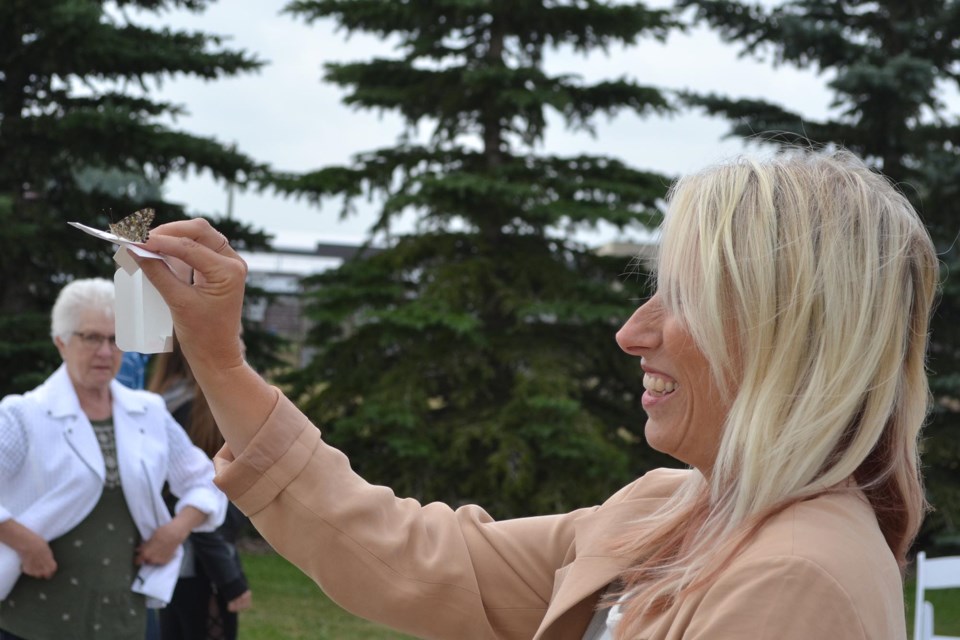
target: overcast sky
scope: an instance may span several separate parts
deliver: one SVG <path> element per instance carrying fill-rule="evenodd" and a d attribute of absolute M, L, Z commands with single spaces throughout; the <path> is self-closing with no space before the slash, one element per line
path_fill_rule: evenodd
<path fill-rule="evenodd" d="M 349 163 L 355 153 L 393 144 L 403 127 L 399 117 L 352 110 L 341 104 L 342 90 L 321 82 L 323 63 L 356 61 L 393 53 L 389 44 L 358 33 L 349 38 L 330 21 L 308 26 L 280 12 L 286 0 L 231 0 L 218 2 L 201 15 L 180 11 L 141 20 L 229 36 L 228 47 L 246 49 L 269 63 L 258 73 L 212 82 L 183 79 L 166 80 L 153 96 L 182 104 L 190 114 L 175 121 L 177 128 L 237 145 L 242 152 L 282 170 L 301 171 Z M 673 35 L 665 45 L 654 42 L 585 57 L 564 51 L 546 53 L 546 71 L 580 74 L 586 81 L 624 77 L 666 89 L 693 89 L 746 97 L 765 97 L 815 119 L 825 116 L 830 102 L 823 75 L 741 58 L 708 30 L 696 29 L 685 35 Z M 541 152 L 561 154 L 604 154 L 614 156 L 636 168 L 676 174 L 694 170 L 741 150 L 740 142 L 723 139 L 727 124 L 695 114 L 643 119 L 625 111 L 614 119 L 598 119 L 597 136 L 565 132 L 557 119 L 549 129 Z M 240 192 L 234 201 L 234 216 L 273 233 L 277 246 L 310 246 L 318 240 L 360 241 L 372 222 L 374 211 L 370 206 L 347 220 L 339 220 L 339 203 L 332 201 L 319 208 L 297 200 Z M 227 209 L 225 187 L 204 175 L 170 179 L 166 188 L 168 198 L 186 204 L 188 211 L 221 214 Z M 611 228 L 580 236 L 591 244 L 621 238 Z M 648 6 L 666 6 L 666 2 L 655 0 Z M 396 231 L 410 230 L 405 222 Z"/>

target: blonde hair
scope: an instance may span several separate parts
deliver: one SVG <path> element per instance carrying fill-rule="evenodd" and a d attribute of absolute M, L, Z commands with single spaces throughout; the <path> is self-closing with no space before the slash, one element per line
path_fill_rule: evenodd
<path fill-rule="evenodd" d="M 691 591 L 709 584 L 763 522 L 790 505 L 828 491 L 862 490 L 873 508 L 886 541 L 901 567 L 926 507 L 918 466 L 917 439 L 929 405 L 925 360 L 929 317 L 936 290 L 938 264 L 931 238 L 908 200 L 885 179 L 848 152 L 796 150 L 761 159 L 737 159 L 682 179 L 673 186 L 663 229 L 657 277 L 658 290 L 666 306 L 684 324 L 711 365 L 715 383 L 732 398 L 717 456 L 708 479 L 695 472 L 666 506 L 628 532 L 619 548 L 634 557 L 634 565 L 621 576 L 629 600 L 617 636 L 630 637 L 646 614 L 664 610 Z"/>
<path fill-rule="evenodd" d="M 194 445 L 202 449 L 211 459 L 220 450 L 224 442 L 204 394 L 194 377 L 191 368 L 184 355 L 178 339 L 174 336 L 173 351 L 159 354 L 153 359 L 151 376 L 147 385 L 148 390 L 162 395 L 179 383 L 188 385 L 191 405 L 187 424 L 182 425 Z"/>

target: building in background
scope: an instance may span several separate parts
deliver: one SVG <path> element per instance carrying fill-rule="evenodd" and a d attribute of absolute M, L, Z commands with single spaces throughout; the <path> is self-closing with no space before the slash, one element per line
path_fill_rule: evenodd
<path fill-rule="evenodd" d="M 304 340 L 309 327 L 308 320 L 304 311 L 304 291 L 302 282 L 305 277 L 338 267 L 343 261 L 352 257 L 362 250 L 367 254 L 379 252 L 378 248 L 347 244 L 317 242 L 313 249 L 289 247 L 274 247 L 272 251 L 239 251 L 240 255 L 248 265 L 247 283 L 250 288 L 263 290 L 267 296 L 249 298 L 245 310 L 246 319 L 256 323 L 264 330 L 282 337 L 290 342 L 289 363 L 299 368 L 309 361 L 310 353 L 304 346 Z"/>

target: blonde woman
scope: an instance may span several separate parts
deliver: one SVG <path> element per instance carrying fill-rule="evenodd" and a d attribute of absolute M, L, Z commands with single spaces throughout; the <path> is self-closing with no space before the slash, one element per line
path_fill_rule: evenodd
<path fill-rule="evenodd" d="M 478 507 L 425 506 L 364 482 L 294 406 L 243 363 L 237 338 L 245 266 L 221 235 L 200 220 L 164 226 L 152 233 L 148 247 L 188 262 L 200 275 L 192 286 L 180 282 L 159 262 L 141 265 L 171 305 L 181 342 L 227 441 L 218 458 L 218 483 L 274 546 L 348 610 L 414 635 L 429 638 L 718 640 L 905 639 L 901 571 L 925 509 L 915 445 L 929 399 L 923 360 L 938 268 L 930 238 L 905 197 L 850 154 L 799 151 L 761 160 L 737 159 L 681 180 L 673 189 L 663 231 L 656 294 L 635 312 L 616 336 L 623 351 L 638 358 L 636 387 L 643 387 L 648 444 L 689 465 L 689 471 L 653 470 L 599 506 L 555 516 L 496 522 Z"/>

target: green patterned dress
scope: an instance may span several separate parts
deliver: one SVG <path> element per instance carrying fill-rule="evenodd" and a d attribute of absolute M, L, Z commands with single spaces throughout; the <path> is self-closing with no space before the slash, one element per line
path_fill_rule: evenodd
<path fill-rule="evenodd" d="M 146 625 L 144 597 L 130 590 L 137 569 L 133 561 L 139 535 L 128 509 L 121 489 L 112 419 L 92 422 L 105 461 L 106 473 L 103 494 L 93 511 L 72 530 L 50 543 L 58 568 L 52 580 L 38 579 L 22 575 L 8 597 L 0 603 L 0 628 L 28 640 L 144 640 Z"/>

